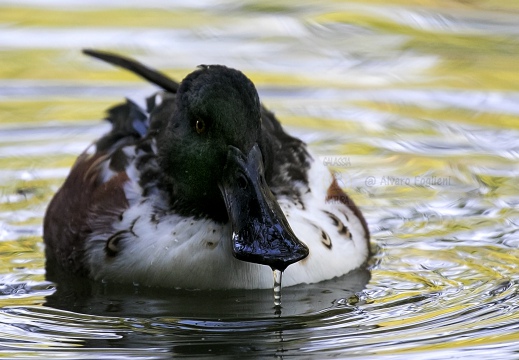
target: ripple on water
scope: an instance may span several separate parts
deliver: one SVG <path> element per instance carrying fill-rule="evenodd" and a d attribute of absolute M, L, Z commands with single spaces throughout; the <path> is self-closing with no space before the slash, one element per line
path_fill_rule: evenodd
<path fill-rule="evenodd" d="M 515 249 L 491 246 L 483 250 L 455 243 L 449 248 L 438 248 L 433 257 L 429 249 L 407 248 L 385 249 L 376 254 L 369 283 L 369 272 L 360 272 L 315 286 L 285 288 L 283 295 L 284 307 L 280 316 L 274 315 L 271 291 L 212 291 L 158 290 L 130 287 L 124 291 L 118 286 L 92 284 L 90 288 L 74 283 L 68 288 L 59 285 L 57 291 L 47 298 L 47 307 L 8 307 L 0 311 L 0 321 L 4 348 L 22 348 L 40 355 L 51 354 L 54 349 L 64 349 L 71 354 L 88 355 L 88 348 L 109 346 L 113 351 L 105 356 L 139 356 L 145 353 L 128 351 L 128 347 L 147 347 L 150 358 L 161 358 L 167 353 L 191 356 L 245 354 L 252 352 L 261 354 L 333 356 L 345 352 L 357 356 L 404 354 L 421 354 L 427 358 L 427 352 L 434 350 L 451 354 L 479 349 L 479 354 L 494 351 L 495 347 L 513 340 L 519 326 L 518 281 L 505 276 L 517 265 L 507 261 L 518 255 Z"/>
<path fill-rule="evenodd" d="M 517 66 L 517 6 L 510 2 L 476 2 L 400 1 L 396 4 L 348 2 L 254 3 L 233 4 L 223 1 L 175 2 L 162 0 L 113 2 L 94 0 L 86 2 L 22 0 L 1 6 L 0 113 L 0 357 L 111 359 L 118 358 L 167 358 L 171 356 L 270 357 L 401 359 L 441 359 L 516 358 L 519 351 L 518 271 L 519 245 L 519 172 Z M 283 289 L 281 315 L 272 306 L 272 291 L 196 291 L 151 289 L 87 283 L 75 279 L 54 284 L 45 279 L 44 255 L 41 243 L 41 222 L 48 200 L 61 184 L 76 156 L 108 127 L 98 121 L 106 107 L 128 95 L 135 99 L 154 91 L 130 75 L 82 58 L 78 48 L 86 46 L 111 49 L 136 57 L 179 78 L 199 63 L 222 63 L 242 69 L 257 83 L 263 101 L 295 135 L 303 137 L 323 159 L 341 159 L 332 170 L 366 215 L 372 234 L 374 256 L 367 270 L 319 284 Z"/>

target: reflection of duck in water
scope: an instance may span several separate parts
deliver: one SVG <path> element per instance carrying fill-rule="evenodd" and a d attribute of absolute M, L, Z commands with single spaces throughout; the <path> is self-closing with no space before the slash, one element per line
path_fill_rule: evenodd
<path fill-rule="evenodd" d="M 327 169 L 310 155 L 302 141 L 286 134 L 274 115 L 261 105 L 254 84 L 240 72 L 223 66 L 202 66 L 178 84 L 161 74 L 131 60 L 101 52 L 85 51 L 90 55 L 131 70 L 163 88 L 164 92 L 148 98 L 146 110 L 129 101 L 111 108 L 108 117 L 113 129 L 80 155 L 66 180 L 49 205 L 45 218 L 44 231 L 48 269 L 62 269 L 100 280 L 186 288 L 268 288 L 272 286 L 272 272 L 265 265 L 284 271 L 283 285 L 316 282 L 344 274 L 362 265 L 369 256 L 369 233 L 364 218 Z"/>
<path fill-rule="evenodd" d="M 222 319 L 251 318 L 271 318 L 273 314 L 272 289 L 244 290 L 238 289 L 206 290 L 169 289 L 154 287 L 136 287 L 131 284 L 100 283 L 89 281 L 78 281 L 77 277 L 61 273 L 54 280 L 57 284 L 56 290 L 46 297 L 45 306 L 85 314 L 138 318 L 167 316 L 174 318 L 217 318 Z M 341 277 L 313 284 L 303 284 L 283 289 L 283 316 L 310 314 L 321 314 L 317 316 L 329 316 L 328 310 L 337 307 L 352 305 L 358 300 L 362 305 L 363 300 L 355 295 L 363 290 L 370 279 L 371 273 L 362 266 Z"/>

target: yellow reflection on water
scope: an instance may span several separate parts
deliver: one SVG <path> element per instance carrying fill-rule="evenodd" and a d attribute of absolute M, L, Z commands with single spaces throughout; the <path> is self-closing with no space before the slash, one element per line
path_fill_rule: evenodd
<path fill-rule="evenodd" d="M 0 11 L 0 22 L 14 24 L 18 26 L 45 27 L 89 27 L 93 28 L 98 27 L 151 27 L 174 28 L 188 28 L 197 24 L 205 24 L 209 25 L 215 21 L 215 17 L 211 16 L 207 13 L 202 11 L 191 11 L 187 9 L 177 10 L 158 8 L 147 8 L 143 7 L 138 10 L 121 8 L 113 9 L 92 9 L 88 7 L 83 7 L 78 10 L 70 9 L 52 9 L 32 7 L 25 7 L 3 6 Z"/>
<path fill-rule="evenodd" d="M 121 99 L 92 99 L 94 100 L 75 98 L 59 98 L 55 99 L 35 100 L 16 100 L 9 102 L 0 103 L 0 123 L 10 124 L 23 123 L 41 123 L 61 121 L 73 121 L 78 122 L 84 120 L 102 119 L 105 115 L 105 110 L 117 102 L 121 102 Z"/>

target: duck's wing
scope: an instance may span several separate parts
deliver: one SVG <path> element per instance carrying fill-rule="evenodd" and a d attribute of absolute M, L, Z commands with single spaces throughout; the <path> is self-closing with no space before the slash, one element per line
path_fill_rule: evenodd
<path fill-rule="evenodd" d="M 156 184 L 155 150 L 153 144 L 153 135 L 167 117 L 163 114 L 172 108 L 179 84 L 164 75 L 132 60 L 119 56 L 92 50 L 84 50 L 87 54 L 132 71 L 164 89 L 166 92 L 148 98 L 146 110 L 130 100 L 109 109 L 106 118 L 112 125 L 111 130 L 79 156 L 67 178 L 50 203 L 47 210 L 44 223 L 44 237 L 49 265 L 56 263 L 77 273 L 86 272 L 84 248 L 85 239 L 89 237 L 94 228 L 98 231 L 111 233 L 113 224 L 129 206 L 128 192 L 125 190 L 129 184 L 136 183 L 143 192 L 140 196 L 154 189 Z"/>
<path fill-rule="evenodd" d="M 105 135 L 78 157 L 62 187 L 57 192 L 48 206 L 44 221 L 44 237 L 46 248 L 48 271 L 52 274 L 54 263 L 78 273 L 86 273 L 84 245 L 93 228 L 110 233 L 113 224 L 130 205 L 124 187 L 132 180 L 126 170 L 134 160 L 130 154 L 145 138 L 149 127 L 146 113 L 137 105 L 130 101 L 109 109 L 107 119 L 112 125 L 111 131 Z"/>

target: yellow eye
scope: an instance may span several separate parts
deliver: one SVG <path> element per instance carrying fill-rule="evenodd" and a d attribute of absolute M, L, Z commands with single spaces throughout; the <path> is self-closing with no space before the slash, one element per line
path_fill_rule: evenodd
<path fill-rule="evenodd" d="M 205 122 L 203 120 L 199 119 L 196 121 L 195 128 L 198 134 L 200 134 L 204 132 L 206 128 Z"/>

